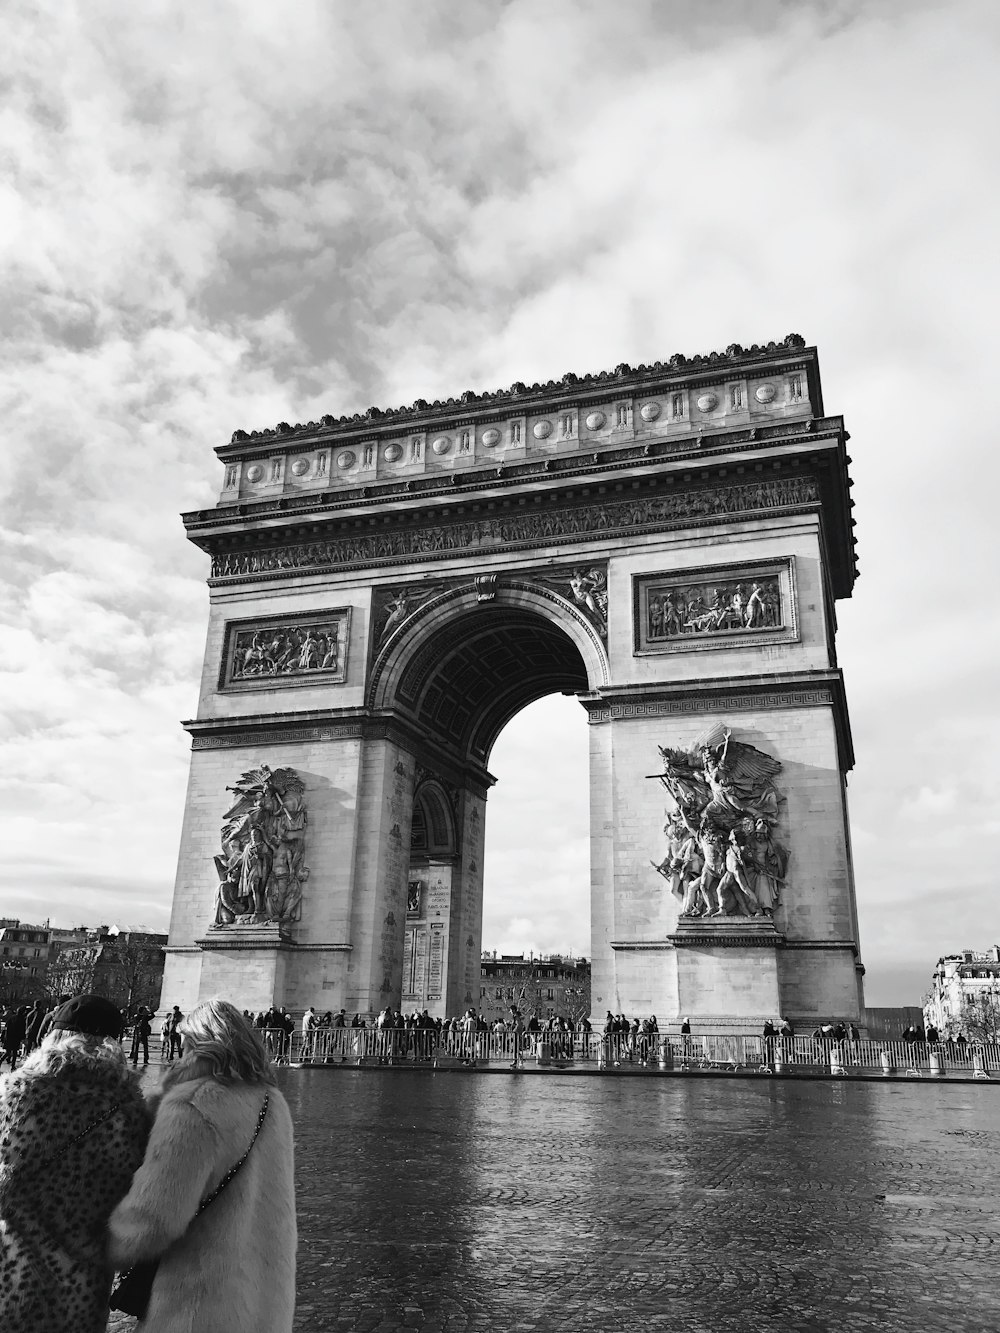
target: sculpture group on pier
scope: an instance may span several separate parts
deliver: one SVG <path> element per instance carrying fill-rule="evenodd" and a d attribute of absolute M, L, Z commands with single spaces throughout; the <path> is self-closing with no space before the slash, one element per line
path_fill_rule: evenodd
<path fill-rule="evenodd" d="M 681 916 L 772 916 L 779 902 L 786 875 L 788 852 L 774 836 L 782 798 L 774 784 L 781 762 L 750 745 L 733 740 L 730 729 L 717 727 L 688 751 L 659 747 L 665 770 L 657 776 L 676 803 L 664 827 L 668 848 L 666 857 L 654 867 L 667 879 L 672 893 L 681 901 Z"/>
<path fill-rule="evenodd" d="M 238 797 L 225 816 L 221 836 L 222 853 L 214 858 L 219 877 L 213 926 L 256 925 L 297 921 L 301 916 L 302 885 L 310 873 L 303 863 L 307 813 L 304 803 L 304 783 L 292 768 L 283 768 L 273 771 L 266 764 L 244 773 L 233 787 L 226 788 Z"/>

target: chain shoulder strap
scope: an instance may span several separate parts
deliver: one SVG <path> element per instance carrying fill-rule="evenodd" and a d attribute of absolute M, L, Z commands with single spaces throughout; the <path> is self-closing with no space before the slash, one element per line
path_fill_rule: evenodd
<path fill-rule="evenodd" d="M 257 1125 L 249 1146 L 241 1158 L 222 1179 L 214 1191 L 203 1199 L 198 1208 L 198 1216 L 217 1198 L 236 1175 L 247 1159 L 256 1141 L 264 1122 L 267 1113 L 269 1102 L 269 1094 L 265 1093 L 264 1101 L 258 1117 Z"/>
<path fill-rule="evenodd" d="M 103 1123 L 116 1114 L 123 1103 L 119 1101 L 73 1138 L 61 1147 L 56 1153 L 38 1161 L 28 1161 L 25 1165 L 32 1172 L 50 1167 Z"/>

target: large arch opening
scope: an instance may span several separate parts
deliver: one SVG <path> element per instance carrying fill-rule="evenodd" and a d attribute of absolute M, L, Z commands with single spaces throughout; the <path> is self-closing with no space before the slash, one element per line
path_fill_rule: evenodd
<path fill-rule="evenodd" d="M 596 631 L 570 605 L 514 589 L 485 602 L 472 595 L 451 594 L 429 603 L 383 646 L 376 668 L 373 704 L 406 722 L 416 741 L 417 762 L 411 825 L 402 1006 L 452 1013 L 481 1001 L 482 946 L 511 952 L 589 953 L 589 808 L 586 716 L 576 698 L 606 680 L 606 653 Z M 486 795 L 494 779 L 504 784 L 505 772 L 492 773 L 492 751 L 502 732 L 508 741 L 497 750 L 507 777 L 508 794 L 494 786 L 487 811 Z M 489 937 L 484 939 L 483 907 L 485 882 L 490 884 Z M 498 833 L 485 833 L 491 827 L 495 801 Z"/>
<path fill-rule="evenodd" d="M 490 793 L 484 881 L 484 946 L 500 953 L 543 952 L 588 954 L 590 946 L 589 899 L 589 821 L 588 730 L 585 712 L 574 699 L 553 696 L 534 702 L 510 721 L 497 740 L 490 766 L 498 781 Z"/>

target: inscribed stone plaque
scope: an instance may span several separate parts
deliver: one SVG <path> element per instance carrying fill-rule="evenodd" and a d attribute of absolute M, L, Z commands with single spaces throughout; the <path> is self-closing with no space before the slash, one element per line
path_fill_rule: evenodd
<path fill-rule="evenodd" d="M 434 923 L 431 928 L 428 987 L 428 1001 L 439 1000 L 442 994 L 443 980 L 444 945 L 444 926 Z"/>

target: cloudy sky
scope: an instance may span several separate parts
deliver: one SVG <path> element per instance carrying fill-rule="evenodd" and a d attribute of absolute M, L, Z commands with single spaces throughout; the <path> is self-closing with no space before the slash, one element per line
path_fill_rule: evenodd
<path fill-rule="evenodd" d="M 1000 135 L 1000 10 L 994 1 L 424 0 L 323 3 L 13 0 L 0 53 L 0 229 L 3 338 L 0 409 L 6 437 L 0 483 L 3 844 L 0 914 L 166 926 L 184 796 L 188 742 L 177 721 L 194 713 L 207 606 L 206 558 L 184 540 L 177 512 L 214 503 L 221 475 L 211 447 L 246 429 L 534 380 L 801 333 L 820 350 L 827 410 L 844 414 L 851 432 L 862 578 L 838 614 L 857 756 L 850 797 L 869 1003 L 916 1002 L 940 953 L 1000 940 L 1000 821 L 995 409 Z M 586 728 L 579 705 L 559 698 L 536 705 L 512 723 L 494 750 L 484 945 L 588 950 Z"/>

